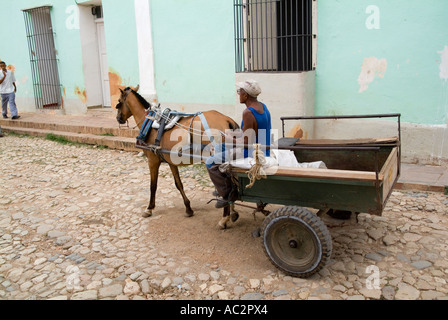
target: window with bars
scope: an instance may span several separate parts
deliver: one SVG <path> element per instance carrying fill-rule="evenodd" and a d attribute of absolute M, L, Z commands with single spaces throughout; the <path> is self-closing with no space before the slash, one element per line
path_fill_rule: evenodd
<path fill-rule="evenodd" d="M 37 109 L 57 109 L 61 107 L 62 103 L 61 86 L 58 71 L 58 62 L 56 56 L 56 52 L 54 40 L 54 34 L 51 21 L 50 6 L 45 6 L 24 10 L 24 15 L 32 74 L 34 96 Z"/>
<path fill-rule="evenodd" d="M 313 48 L 313 7 L 314 0 L 234 0 L 235 49 L 236 72 L 269 72 L 308 71 L 314 69 Z"/>

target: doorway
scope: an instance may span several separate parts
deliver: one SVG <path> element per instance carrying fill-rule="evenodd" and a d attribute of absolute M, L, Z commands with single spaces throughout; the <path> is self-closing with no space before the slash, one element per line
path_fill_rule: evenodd
<path fill-rule="evenodd" d="M 87 108 L 111 108 L 111 102 L 108 69 L 105 29 L 105 25 L 102 14 L 101 3 L 97 1 L 92 2 L 88 1 L 85 5 L 78 5 L 79 13 L 79 23 L 81 42 L 83 65 L 84 83 L 87 95 L 87 100 L 86 102 Z"/>
<path fill-rule="evenodd" d="M 103 107 L 111 107 L 111 102 L 109 80 L 108 69 L 107 54 L 105 33 L 104 26 L 104 22 L 102 18 L 95 20 L 97 30 L 98 52 L 99 56 L 99 60 L 101 76 L 101 82 L 103 101 Z"/>
<path fill-rule="evenodd" d="M 25 21 L 32 74 L 33 86 L 36 109 L 60 109 L 62 103 L 61 86 L 59 76 L 55 45 L 54 40 L 54 33 L 51 18 L 51 6 L 45 6 L 24 10 Z"/>

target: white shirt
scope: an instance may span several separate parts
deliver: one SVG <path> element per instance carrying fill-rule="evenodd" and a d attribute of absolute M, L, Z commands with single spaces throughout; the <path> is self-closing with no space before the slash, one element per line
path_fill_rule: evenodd
<path fill-rule="evenodd" d="M 6 77 L 2 83 L 0 85 L 0 94 L 8 94 L 14 92 L 14 88 L 15 90 L 13 83 L 17 81 L 16 80 L 14 74 L 14 73 L 9 70 L 7 70 Z M 0 70 L 0 79 L 3 79 L 4 75 L 2 70 Z"/>

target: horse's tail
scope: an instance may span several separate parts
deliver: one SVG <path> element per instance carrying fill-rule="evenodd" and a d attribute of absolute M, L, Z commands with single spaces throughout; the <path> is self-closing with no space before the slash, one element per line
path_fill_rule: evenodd
<path fill-rule="evenodd" d="M 238 129 L 240 128 L 238 124 L 234 121 L 230 119 L 228 123 L 229 127 L 229 129 L 234 130 Z"/>

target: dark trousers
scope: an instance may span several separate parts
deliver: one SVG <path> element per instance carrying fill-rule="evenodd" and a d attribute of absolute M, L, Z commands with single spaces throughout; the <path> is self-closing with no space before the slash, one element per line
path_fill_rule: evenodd
<path fill-rule="evenodd" d="M 224 199 L 228 201 L 235 201 L 237 198 L 237 193 L 236 186 L 234 186 L 232 180 L 231 175 L 226 172 L 222 173 L 219 169 L 220 164 L 213 164 L 209 169 L 208 165 L 207 168 L 210 178 L 214 185 L 219 195 Z"/>

